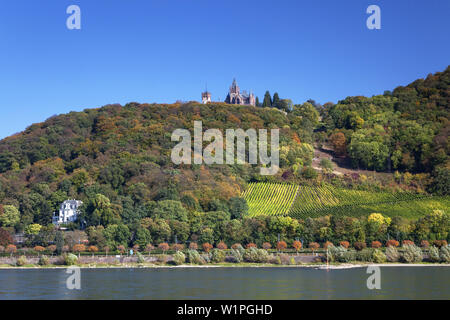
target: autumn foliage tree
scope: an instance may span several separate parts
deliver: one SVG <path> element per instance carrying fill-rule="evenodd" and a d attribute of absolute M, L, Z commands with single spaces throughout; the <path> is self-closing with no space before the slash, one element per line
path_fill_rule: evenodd
<path fill-rule="evenodd" d="M 227 245 L 222 241 L 218 243 L 216 247 L 221 250 L 223 250 L 227 249 Z"/>
<path fill-rule="evenodd" d="M 194 250 L 198 250 L 198 244 L 195 242 L 191 242 L 189 245 L 189 249 Z"/>
<path fill-rule="evenodd" d="M 170 247 L 168 243 L 160 243 L 158 246 L 158 247 L 163 253 L 164 255 L 166 251 L 170 249 Z"/>
<path fill-rule="evenodd" d="M 13 239 L 10 233 L 6 230 L 0 227 L 0 245 L 4 246 L 5 247 L 8 245 L 13 243 Z"/>
<path fill-rule="evenodd" d="M 386 247 L 397 247 L 399 246 L 399 242 L 397 240 L 391 239 L 386 242 Z"/>
<path fill-rule="evenodd" d="M 349 242 L 344 240 L 345 241 L 340 241 L 340 246 L 345 247 L 343 248 L 347 248 L 351 245 L 350 244 Z"/>
<path fill-rule="evenodd" d="M 382 247 L 382 243 L 378 241 L 372 241 L 371 246 L 373 248 L 380 248 Z"/>
<path fill-rule="evenodd" d="M 315 242 L 310 242 L 308 246 L 312 251 L 314 254 L 314 251 L 320 248 L 320 247 L 319 243 Z"/>
<path fill-rule="evenodd" d="M 202 246 L 203 250 L 208 253 L 213 247 L 211 244 L 206 242 L 207 243 L 203 243 Z"/>
<path fill-rule="evenodd" d="M 248 243 L 246 246 L 247 249 L 253 248 L 257 248 L 257 245 L 254 243 Z"/>
<path fill-rule="evenodd" d="M 267 250 L 271 249 L 272 245 L 268 242 L 265 242 L 262 244 L 262 248 L 266 250 Z"/>
<path fill-rule="evenodd" d="M 347 148 L 345 135 L 341 132 L 335 132 L 337 133 L 333 133 L 330 137 L 329 140 L 332 145 L 335 152 L 337 156 L 345 156 Z"/>
<path fill-rule="evenodd" d="M 297 240 L 293 242 L 293 247 L 296 251 L 298 253 L 302 247 L 302 243 L 299 241 Z"/>
<path fill-rule="evenodd" d="M 287 243 L 284 241 L 278 241 L 277 244 L 277 250 L 280 251 L 286 250 L 287 247 Z"/>

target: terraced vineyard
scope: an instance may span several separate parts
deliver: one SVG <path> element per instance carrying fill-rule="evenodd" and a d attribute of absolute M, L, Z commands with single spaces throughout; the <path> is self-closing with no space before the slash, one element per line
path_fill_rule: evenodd
<path fill-rule="evenodd" d="M 242 195 L 247 201 L 249 208 L 249 214 L 253 216 L 262 214 L 267 215 L 287 215 L 292 204 L 294 202 L 298 187 L 297 185 L 287 184 L 265 183 L 251 183 Z"/>
<path fill-rule="evenodd" d="M 247 200 L 249 207 L 249 214 L 253 216 L 262 214 L 267 215 L 287 215 L 297 218 L 316 217 L 326 215 L 339 215 L 354 216 L 367 215 L 374 212 L 378 212 L 390 216 L 403 216 L 407 218 L 416 218 L 434 209 L 448 210 L 450 206 L 450 197 L 433 197 L 403 192 L 392 193 L 386 192 L 373 192 L 350 189 L 335 188 L 331 186 L 315 187 L 284 184 L 254 183 L 241 195 Z"/>

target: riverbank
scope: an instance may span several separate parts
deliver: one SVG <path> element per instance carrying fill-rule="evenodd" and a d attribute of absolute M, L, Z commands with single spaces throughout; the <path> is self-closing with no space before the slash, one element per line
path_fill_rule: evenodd
<path fill-rule="evenodd" d="M 312 264 L 290 265 L 280 265 L 260 263 L 261 264 L 245 263 L 223 263 L 203 265 L 195 265 L 189 264 L 175 265 L 141 264 L 134 263 L 114 265 L 97 264 L 81 265 L 73 265 L 82 269 L 128 269 L 133 268 L 146 269 L 144 268 L 152 269 L 195 268 L 199 269 L 206 268 L 310 268 L 328 270 L 350 269 L 357 268 L 365 268 L 369 266 L 388 267 L 450 267 L 450 264 L 440 263 L 429 263 L 428 262 L 411 264 L 403 263 L 384 263 L 380 264 L 372 263 L 358 263 L 353 264 L 349 263 L 337 264 Z M 18 266 L 6 265 L 0 265 L 0 270 L 13 269 L 21 270 L 34 269 L 66 269 L 74 266 L 60 265 L 49 265 L 45 266 L 35 265 Z"/>

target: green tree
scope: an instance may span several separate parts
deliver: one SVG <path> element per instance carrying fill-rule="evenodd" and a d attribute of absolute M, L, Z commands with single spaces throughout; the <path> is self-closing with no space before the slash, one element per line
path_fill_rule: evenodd
<path fill-rule="evenodd" d="M 0 212 L 0 224 L 5 227 L 13 227 L 17 225 L 19 223 L 20 219 L 20 215 L 19 211 L 15 206 L 11 205 L 7 205 L 3 206 L 3 212 Z"/>
<path fill-rule="evenodd" d="M 272 107 L 272 101 L 271 96 L 269 92 L 270 91 L 266 91 L 265 95 L 264 96 L 262 107 Z"/>

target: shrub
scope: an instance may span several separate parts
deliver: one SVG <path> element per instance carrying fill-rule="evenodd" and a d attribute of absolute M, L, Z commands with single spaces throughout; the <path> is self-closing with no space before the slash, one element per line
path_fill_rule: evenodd
<path fill-rule="evenodd" d="M 398 262 L 400 259 L 400 255 L 396 247 L 397 246 L 391 245 L 387 247 L 386 252 L 386 257 L 387 261 L 392 262 Z"/>
<path fill-rule="evenodd" d="M 243 260 L 243 251 L 245 251 L 241 246 L 242 250 L 236 249 L 231 249 L 231 254 L 229 257 L 229 261 L 232 262 L 237 263 L 241 263 Z"/>
<path fill-rule="evenodd" d="M 426 240 L 422 240 L 420 246 L 423 248 L 428 248 L 430 245 L 430 243 Z"/>
<path fill-rule="evenodd" d="M 313 252 L 321 247 L 320 246 L 320 245 L 316 242 L 310 242 L 308 246 Z"/>
<path fill-rule="evenodd" d="M 202 246 L 203 250 L 208 253 L 213 247 L 211 244 L 207 243 L 203 243 Z"/>
<path fill-rule="evenodd" d="M 267 250 L 271 249 L 272 245 L 268 242 L 265 242 L 262 244 L 262 248 L 266 250 Z"/>
<path fill-rule="evenodd" d="M 220 263 L 225 261 L 225 257 L 226 257 L 225 251 L 224 251 L 220 249 L 213 249 L 211 252 L 211 261 L 215 263 Z"/>
<path fill-rule="evenodd" d="M 413 241 L 409 240 L 403 240 L 402 242 L 402 246 L 409 245 L 415 245 Z"/>
<path fill-rule="evenodd" d="M 334 246 L 334 244 L 332 242 L 328 241 L 326 241 L 323 246 L 324 249 L 328 249 L 330 247 Z"/>
<path fill-rule="evenodd" d="M 77 256 L 71 253 L 64 255 L 64 263 L 69 266 L 74 265 L 76 264 L 78 260 Z"/>
<path fill-rule="evenodd" d="M 276 245 L 278 251 L 281 251 L 286 250 L 287 246 L 287 243 L 284 241 L 278 241 L 277 243 L 277 247 Z"/>
<path fill-rule="evenodd" d="M 438 262 L 442 259 L 440 259 L 439 249 L 437 247 L 433 246 L 429 248 L 429 259 L 433 262 Z"/>
<path fill-rule="evenodd" d="M 169 259 L 168 255 L 164 254 L 160 254 L 162 255 L 159 255 L 157 260 L 159 263 L 163 263 L 163 264 L 167 263 L 168 259 Z"/>
<path fill-rule="evenodd" d="M 23 255 L 19 257 L 16 261 L 16 265 L 19 266 L 23 266 L 27 264 L 28 262 L 25 256 L 24 257 Z"/>
<path fill-rule="evenodd" d="M 17 252 L 17 247 L 15 245 L 11 244 L 7 245 L 7 246 L 5 250 L 6 253 L 10 253 L 11 255 L 16 252 Z"/>
<path fill-rule="evenodd" d="M 379 249 L 375 249 L 373 252 L 373 261 L 376 263 L 382 263 L 386 262 L 387 258 L 385 254 Z"/>
<path fill-rule="evenodd" d="M 291 264 L 291 260 L 289 255 L 287 254 L 281 254 L 279 255 L 280 263 L 280 264 L 285 265 L 289 265 Z"/>
<path fill-rule="evenodd" d="M 414 245 L 405 245 L 401 257 L 403 262 L 410 263 L 417 262 L 421 262 L 423 258 L 422 250 L 418 247 Z"/>
<path fill-rule="evenodd" d="M 233 249 L 237 249 L 239 247 L 243 248 L 241 244 L 237 243 L 234 244 L 230 247 Z"/>
<path fill-rule="evenodd" d="M 258 249 L 254 247 L 250 247 L 250 248 L 245 250 L 245 252 L 243 256 L 244 261 L 248 262 L 259 263 L 267 262 L 268 257 L 268 253 L 266 250 L 262 249 Z"/>
<path fill-rule="evenodd" d="M 198 246 L 196 242 L 191 242 L 189 245 L 189 249 L 194 250 L 198 250 Z"/>
<path fill-rule="evenodd" d="M 433 243 L 436 247 L 441 248 L 443 246 L 447 246 L 447 241 L 445 240 L 434 240 Z"/>
<path fill-rule="evenodd" d="M 440 249 L 440 257 L 442 262 L 450 263 L 450 246 L 448 245 L 446 246 L 442 246 Z"/>
<path fill-rule="evenodd" d="M 397 240 L 391 239 L 392 240 L 388 240 L 386 243 L 386 247 L 397 247 L 399 246 L 399 242 Z"/>
<path fill-rule="evenodd" d="M 204 260 L 196 250 L 189 249 L 186 253 L 186 256 L 185 256 L 188 263 L 193 264 L 204 264 L 205 262 Z"/>
<path fill-rule="evenodd" d="M 160 243 L 158 246 L 158 247 L 162 252 L 163 250 L 163 254 L 165 254 L 166 251 L 170 249 L 170 247 L 168 243 Z"/>
<path fill-rule="evenodd" d="M 48 257 L 44 255 L 40 257 L 39 260 L 38 264 L 42 266 L 49 265 L 50 263 L 50 261 Z"/>
<path fill-rule="evenodd" d="M 371 247 L 377 249 L 375 248 L 380 248 L 382 247 L 382 243 L 378 241 L 372 241 L 371 246 Z"/>
<path fill-rule="evenodd" d="M 363 248 L 363 249 L 357 252 L 356 254 L 356 258 L 358 261 L 367 262 L 373 262 L 373 251 L 375 251 L 371 248 Z"/>
<path fill-rule="evenodd" d="M 222 250 L 226 250 L 228 248 L 226 244 L 222 241 L 218 243 L 216 247 L 218 248 L 216 249 Z"/>
<path fill-rule="evenodd" d="M 186 262 L 186 258 L 185 254 L 181 251 L 177 251 L 173 256 L 173 261 L 175 265 L 180 265 Z"/>
<path fill-rule="evenodd" d="M 145 258 L 144 257 L 140 252 L 136 252 L 137 258 L 137 263 L 139 263 L 140 264 L 145 262 Z"/>
<path fill-rule="evenodd" d="M 268 258 L 268 263 L 278 265 L 282 264 L 281 263 L 281 258 L 278 256 L 270 255 Z"/>
<path fill-rule="evenodd" d="M 246 249 L 253 248 L 257 248 L 257 245 L 254 243 L 249 243 L 246 245 Z"/>
<path fill-rule="evenodd" d="M 347 247 L 348 249 L 350 245 L 348 241 L 342 241 L 340 242 L 340 246 L 341 246 L 347 249 Z"/>
<path fill-rule="evenodd" d="M 360 242 L 358 241 L 353 244 L 353 248 L 354 248 L 359 251 L 361 251 L 367 247 L 366 243 L 364 242 Z"/>

